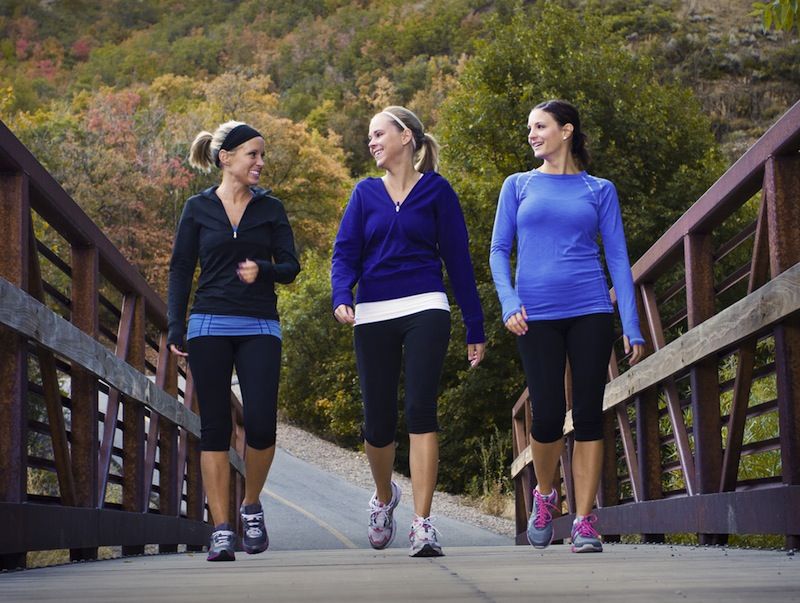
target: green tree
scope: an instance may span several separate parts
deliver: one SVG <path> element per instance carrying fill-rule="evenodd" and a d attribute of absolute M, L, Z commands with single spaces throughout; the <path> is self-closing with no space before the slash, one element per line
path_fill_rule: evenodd
<path fill-rule="evenodd" d="M 798 0 L 773 0 L 769 2 L 754 2 L 752 16 L 760 17 L 762 26 L 765 31 L 773 28 L 788 32 L 798 29 L 798 10 L 800 3 Z"/>
<path fill-rule="evenodd" d="M 280 291 L 279 304 L 283 335 L 283 359 L 281 390 L 281 413 L 289 420 L 343 445 L 355 446 L 360 442 L 361 401 L 352 343 L 352 328 L 337 323 L 333 317 L 330 299 L 330 254 L 326 251 L 310 250 L 300 258 L 303 269 L 295 284 Z"/>

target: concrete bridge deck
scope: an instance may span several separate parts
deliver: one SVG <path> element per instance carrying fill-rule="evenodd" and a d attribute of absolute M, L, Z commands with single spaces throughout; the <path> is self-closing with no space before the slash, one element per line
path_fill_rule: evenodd
<path fill-rule="evenodd" d="M 403 548 L 379 552 L 364 548 L 308 551 L 269 551 L 256 557 L 238 553 L 236 563 L 207 563 L 204 554 L 182 554 L 138 557 L 52 567 L 0 575 L 0 602 L 34 602 L 197 603 L 203 601 L 327 602 L 398 601 L 570 602 L 574 601 L 654 603 L 680 601 L 741 603 L 800 601 L 800 556 L 785 552 L 660 545 L 610 545 L 603 554 L 576 555 L 560 544 L 543 551 L 521 546 L 450 547 L 442 559 L 410 559 Z"/>

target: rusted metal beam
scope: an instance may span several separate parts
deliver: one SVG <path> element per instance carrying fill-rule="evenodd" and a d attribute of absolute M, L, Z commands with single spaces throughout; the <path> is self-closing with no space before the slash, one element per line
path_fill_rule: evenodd
<path fill-rule="evenodd" d="M 180 515 L 181 487 L 185 464 L 179 467 L 178 430 L 175 425 L 164 418 L 159 418 L 159 511 L 162 516 L 176 516 Z M 178 393 L 177 372 L 177 362 L 175 356 L 169 352 L 166 332 L 162 332 L 159 341 L 159 351 L 156 380 L 158 385 L 171 395 L 177 397 Z M 175 545 L 164 545 L 159 548 L 159 552 L 172 552 L 176 550 Z"/>
<path fill-rule="evenodd" d="M 675 382 L 673 378 L 668 378 L 663 384 L 666 405 L 687 490 L 690 495 L 695 493 L 695 477 L 694 460 Z M 643 307 L 654 351 L 662 349 L 665 345 L 665 339 L 653 285 L 645 282 L 640 288 L 643 301 Z"/>
<path fill-rule="evenodd" d="M 772 158 L 767 162 L 764 186 L 768 217 L 770 245 L 770 268 L 773 278 L 792 268 L 792 263 L 800 261 L 800 172 L 800 157 Z M 794 485 L 800 484 L 800 316 L 794 314 L 778 325 L 775 330 L 776 376 L 778 395 L 782 477 L 784 483 Z M 800 530 L 787 537 L 787 546 L 800 547 Z"/>
<path fill-rule="evenodd" d="M 71 368 L 71 421 L 72 465 L 76 488 L 76 504 L 85 507 L 94 507 L 98 489 L 98 391 L 97 378 L 78 363 L 73 362 Z M 99 334 L 99 267 L 97 249 L 91 246 L 83 247 L 72 246 L 71 323 L 96 340 Z M 71 560 L 97 559 L 97 548 L 79 549 L 72 548 L 70 552 Z"/>
<path fill-rule="evenodd" d="M 601 533 L 628 534 L 637 534 L 649 531 L 668 534 L 678 533 L 749 534 L 800 534 L 800 486 L 783 486 L 765 489 L 680 497 L 610 507 L 597 510 L 598 522 L 597 526 Z M 572 517 L 566 516 L 553 521 L 555 538 L 569 537 Z"/>
<path fill-rule="evenodd" d="M 615 408 L 615 412 L 626 464 L 634 498 L 637 502 L 643 500 L 641 483 L 640 479 L 638 457 L 634 443 L 626 404 L 620 404 Z"/>
<path fill-rule="evenodd" d="M 800 101 L 794 105 L 737 161 L 702 195 L 634 265 L 632 269 L 635 282 L 654 282 L 662 272 L 673 266 L 680 254 L 685 233 L 709 232 L 730 215 L 733 211 L 756 193 L 760 187 L 764 171 L 764 165 L 768 158 L 796 152 L 800 145 Z"/>
<path fill-rule="evenodd" d="M 148 508 L 143 504 L 144 478 L 145 425 L 145 410 L 142 405 L 126 400 L 123 405 L 123 485 L 122 506 L 125 511 L 134 512 L 145 512 Z M 128 358 L 128 363 L 143 374 L 145 367 L 145 314 L 144 299 L 136 297 L 133 313 L 133 321 Z M 123 555 L 134 555 L 143 554 L 144 546 L 123 546 L 122 551 Z"/>
<path fill-rule="evenodd" d="M 183 518 L 105 509 L 93 509 L 29 503 L 19 504 L 0 502 L 0 525 L 4 535 L 0 542 L 0 557 L 19 551 L 64 549 L 69 547 L 90 548 L 101 546 L 122 545 L 126 547 L 142 547 L 146 544 L 188 544 L 199 547 L 207 543 L 213 528 L 204 522 Z"/>
<path fill-rule="evenodd" d="M 0 120 L 0 171 L 22 172 L 30 180 L 30 206 L 71 244 L 78 246 L 94 246 L 98 252 L 100 269 L 105 278 L 123 293 L 136 292 L 144 298 L 150 318 L 161 330 L 167 328 L 166 305 L 149 285 L 141 274 L 121 253 L 29 151 Z"/>
<path fill-rule="evenodd" d="M 103 426 L 103 432 L 98 455 L 98 497 L 97 506 L 101 508 L 105 505 L 105 500 L 117 426 L 120 402 L 120 391 L 115 388 L 111 388 L 108 393 L 105 416 Z M 118 325 L 117 342 L 115 353 L 117 358 L 124 360 L 128 357 L 133 326 L 134 311 L 136 300 L 135 296 L 127 295 L 123 298 L 121 317 Z"/>
<path fill-rule="evenodd" d="M 62 505 L 72 506 L 76 505 L 76 491 L 69 444 L 55 357 L 53 353 L 40 346 L 36 346 L 36 351 L 42 383 L 42 393 L 48 413 L 48 434 L 50 437 Z M 31 296 L 44 304 L 44 290 L 32 221 L 29 230 L 29 279 L 28 290 Z"/>
<path fill-rule="evenodd" d="M 693 432 L 694 433 L 696 480 L 699 494 L 717 492 L 721 474 L 722 454 L 718 369 L 716 355 L 695 363 L 690 369 Z M 686 270 L 688 327 L 692 329 L 714 315 L 715 303 L 713 272 L 713 253 L 712 240 L 710 234 L 688 234 L 685 239 L 684 249 Z M 716 544 L 716 536 L 700 534 L 701 544 Z"/>
<path fill-rule="evenodd" d="M 742 449 L 742 445 L 753 379 L 757 339 L 753 338 L 742 343 L 738 352 L 737 365 L 730 413 L 728 421 L 727 440 L 724 452 L 719 492 L 733 491 L 736 485 Z M 769 277 L 769 257 L 767 215 L 767 205 L 766 200 L 763 195 L 755 228 L 755 237 L 748 283 L 748 295 L 765 284 Z"/>
<path fill-rule="evenodd" d="M 21 502 L 26 499 L 27 463 L 27 415 L 26 411 L 27 373 L 27 342 L 13 331 L 0 327 L 0 501 Z M 28 284 L 28 260 L 30 217 L 28 190 L 29 184 L 28 177 L 22 173 L 0 173 L 0 231 L 3 235 L 0 239 L 0 276 L 7 279 L 16 286 L 22 288 Z M 0 567 L 25 567 L 25 555 L 16 550 L 0 556 Z"/>
<path fill-rule="evenodd" d="M 661 461 L 658 403 L 657 391 L 652 388 L 635 398 L 636 420 L 636 438 L 639 466 L 639 478 L 642 500 L 656 500 L 661 499 L 663 494 L 661 480 L 662 474 Z M 663 534 L 651 532 L 642 533 L 642 537 L 645 542 L 661 542 L 665 539 Z"/>

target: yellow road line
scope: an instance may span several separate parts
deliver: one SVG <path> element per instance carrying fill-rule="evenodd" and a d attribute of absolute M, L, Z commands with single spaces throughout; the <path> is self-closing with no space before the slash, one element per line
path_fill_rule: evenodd
<path fill-rule="evenodd" d="M 301 507 L 266 488 L 261 492 L 271 497 L 280 503 L 304 515 L 332 534 L 337 539 L 348 548 L 355 549 L 360 548 L 343 534 L 327 523 Z"/>

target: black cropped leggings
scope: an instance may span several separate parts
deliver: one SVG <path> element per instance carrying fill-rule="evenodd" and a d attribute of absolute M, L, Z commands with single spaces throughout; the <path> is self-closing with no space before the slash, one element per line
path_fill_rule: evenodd
<path fill-rule="evenodd" d="M 569 358 L 572 386 L 572 416 L 576 441 L 590 441 L 603 439 L 602 407 L 613 338 L 613 314 L 599 313 L 556 320 L 529 321 L 527 334 L 516 338 L 530 394 L 532 417 L 531 434 L 536 441 L 543 443 L 555 442 L 563 437 L 563 428 L 566 414 L 565 377 L 566 359 Z"/>
<path fill-rule="evenodd" d="M 200 336 L 188 340 L 189 362 L 199 403 L 201 422 L 201 451 L 227 451 L 230 447 L 232 424 L 230 400 L 232 371 L 235 366 L 241 390 L 244 418 L 245 439 L 248 446 L 261 450 L 271 447 L 276 441 L 277 419 L 277 402 L 281 354 L 281 340 L 271 335 L 252 335 L 248 336 Z"/>
<path fill-rule="evenodd" d="M 390 320 L 358 325 L 354 328 L 354 337 L 357 365 L 364 406 L 363 436 L 368 443 L 376 447 L 384 447 L 395 441 L 398 418 L 398 389 L 401 366 L 403 362 L 405 377 L 405 415 L 408 432 L 414 434 L 438 432 L 437 409 L 437 398 L 440 379 L 450 335 L 450 313 L 444 310 L 433 309 Z"/>

